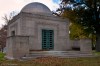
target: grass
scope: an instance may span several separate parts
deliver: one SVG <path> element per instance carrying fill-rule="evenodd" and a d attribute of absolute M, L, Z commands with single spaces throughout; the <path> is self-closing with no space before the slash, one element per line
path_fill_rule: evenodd
<path fill-rule="evenodd" d="M 93 53 L 95 56 L 100 56 L 100 52 L 98 52 L 94 50 Z"/>
<path fill-rule="evenodd" d="M 100 56 L 95 57 L 81 58 L 65 58 L 51 57 L 43 57 L 29 60 L 10 60 L 4 59 L 4 55 L 6 54 L 0 52 L 0 66 L 100 66 Z M 100 55 L 100 52 L 94 52 L 94 54 Z"/>
<path fill-rule="evenodd" d="M 0 61 L 3 60 L 4 60 L 4 58 L 5 54 L 1 52 L 0 53 Z"/>
<path fill-rule="evenodd" d="M 3 60 L 0 62 L 1 66 L 100 66 L 100 57 L 84 58 L 64 58 L 50 57 L 41 57 L 43 58 L 38 58 L 30 60 L 25 61 L 27 60 L 24 61 L 14 60 Z"/>

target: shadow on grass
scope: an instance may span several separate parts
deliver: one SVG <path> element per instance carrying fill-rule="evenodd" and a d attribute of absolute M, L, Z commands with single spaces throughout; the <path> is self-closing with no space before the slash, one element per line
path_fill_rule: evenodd
<path fill-rule="evenodd" d="M 93 53 L 95 56 L 99 56 L 100 58 L 100 52 L 98 52 L 94 50 Z"/>

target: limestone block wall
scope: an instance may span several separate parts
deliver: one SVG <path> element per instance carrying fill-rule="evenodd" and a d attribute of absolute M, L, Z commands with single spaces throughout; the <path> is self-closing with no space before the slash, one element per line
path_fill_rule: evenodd
<path fill-rule="evenodd" d="M 6 55 L 7 53 L 6 57 L 10 59 L 18 59 L 24 56 L 27 56 L 29 53 L 29 37 L 25 36 L 12 36 L 14 37 L 9 37 L 7 41 L 7 51 Z"/>
<path fill-rule="evenodd" d="M 57 26 L 58 28 L 57 24 L 55 24 L 48 22 L 37 22 L 36 24 L 37 32 L 36 30 L 37 34 L 36 32 L 37 40 L 38 45 L 39 44 L 40 49 L 42 49 L 42 29 L 53 30 L 54 32 L 54 51 L 56 49 L 57 39 Z"/>
<path fill-rule="evenodd" d="M 91 39 L 77 39 L 75 40 L 70 40 L 70 45 L 71 43 L 72 48 L 80 48 L 80 51 L 83 52 L 90 52 L 91 54 L 92 50 L 92 46 Z"/>
<path fill-rule="evenodd" d="M 14 21 L 13 20 L 12 24 L 8 24 L 7 35 L 7 37 L 12 36 L 12 33 L 11 35 L 12 31 L 15 31 L 15 35 L 20 35 L 20 19 L 18 19 Z"/>
<path fill-rule="evenodd" d="M 71 49 L 71 45 L 69 43 L 69 22 L 70 21 L 66 20 L 65 21 L 60 19 L 59 17 L 59 19 L 54 17 L 53 19 L 53 17 L 49 17 L 43 16 L 42 17 L 37 15 L 33 16 L 35 15 L 30 16 L 32 15 L 25 15 L 27 16 L 23 16 L 21 20 L 22 21 L 20 26 L 21 26 L 20 32 L 21 30 L 21 35 L 26 36 L 30 36 L 29 40 L 30 39 L 29 43 L 30 45 L 30 50 L 42 50 L 42 38 L 41 40 L 42 32 L 41 34 L 42 29 L 53 30 L 54 30 L 54 50 L 61 50 L 59 51 L 67 50 Z"/>
<path fill-rule="evenodd" d="M 71 50 L 71 44 L 69 42 L 69 22 L 67 21 L 65 22 L 60 22 L 59 24 L 58 37 L 58 44 L 62 50 Z M 61 48 L 61 46 L 62 46 L 62 47 Z"/>
<path fill-rule="evenodd" d="M 34 18 L 24 17 L 22 17 L 20 25 L 21 29 L 20 30 L 21 34 L 19 35 L 28 36 L 34 36 L 35 34 L 34 35 L 35 31 L 35 25 L 34 21 L 35 23 Z"/>
<path fill-rule="evenodd" d="M 92 52 L 92 44 L 90 39 L 80 39 L 80 51 L 85 52 Z"/>
<path fill-rule="evenodd" d="M 6 43 L 6 50 L 7 48 L 6 53 L 6 57 L 9 59 L 13 59 L 13 41 L 12 43 L 13 38 L 14 37 L 10 38 L 7 38 Z"/>
<path fill-rule="evenodd" d="M 71 46 L 69 42 L 69 22 L 68 20 L 64 20 L 60 18 L 49 15 L 50 16 L 37 14 L 36 15 L 34 14 L 27 14 L 25 13 L 20 15 L 20 19 L 18 19 L 14 22 L 12 24 L 11 23 L 9 27 L 11 27 L 13 26 L 14 30 L 16 31 L 16 35 L 23 36 L 29 36 L 29 49 L 32 50 L 42 50 L 42 38 L 41 40 L 42 36 L 42 32 L 41 34 L 42 29 L 54 30 L 54 50 L 58 50 L 63 51 L 72 49 L 71 48 Z M 16 25 L 18 26 L 14 26 L 15 25 Z M 9 28 L 11 29 L 13 28 Z"/>
<path fill-rule="evenodd" d="M 74 39 L 76 40 L 70 40 L 70 45 L 71 43 L 72 48 L 80 48 L 80 40 L 78 39 Z"/>
<path fill-rule="evenodd" d="M 54 30 L 54 50 L 63 51 L 71 49 L 70 47 L 71 47 L 69 43 L 69 32 L 68 23 L 67 22 L 63 22 L 50 20 L 38 20 L 36 23 L 36 29 L 37 27 L 36 31 L 37 29 L 36 34 L 35 36 L 38 36 L 38 45 L 39 43 L 41 47 L 42 46 L 41 42 L 42 44 L 41 39 L 42 41 L 41 37 L 42 39 L 41 34 L 42 34 L 41 31 L 42 29 L 53 30 Z M 37 35 L 37 34 L 38 34 L 39 35 Z"/>

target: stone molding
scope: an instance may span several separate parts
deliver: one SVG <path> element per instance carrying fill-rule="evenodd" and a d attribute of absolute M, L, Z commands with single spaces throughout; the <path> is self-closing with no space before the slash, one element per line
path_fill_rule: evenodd
<path fill-rule="evenodd" d="M 55 21 L 64 22 L 70 22 L 68 21 L 70 20 L 66 19 L 52 15 L 44 14 L 38 14 L 26 13 L 22 12 L 17 15 L 11 20 L 10 20 L 8 24 L 10 24 L 14 22 L 18 19 L 22 17 L 25 18 L 26 17 L 33 18 L 37 18 L 42 19 Z"/>

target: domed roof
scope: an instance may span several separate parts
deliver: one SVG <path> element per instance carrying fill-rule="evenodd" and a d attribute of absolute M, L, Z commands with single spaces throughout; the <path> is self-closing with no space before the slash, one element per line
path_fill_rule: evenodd
<path fill-rule="evenodd" d="M 41 3 L 36 2 L 32 2 L 34 3 L 31 3 L 25 6 L 21 11 L 21 12 L 34 13 L 38 13 L 36 14 L 41 13 L 51 14 L 51 12 L 49 8 L 45 5 Z"/>

